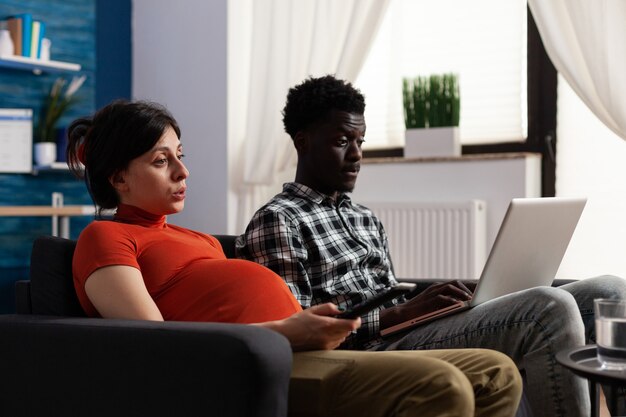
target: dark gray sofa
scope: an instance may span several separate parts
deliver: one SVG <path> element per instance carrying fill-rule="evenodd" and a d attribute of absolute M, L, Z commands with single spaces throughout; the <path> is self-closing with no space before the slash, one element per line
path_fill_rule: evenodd
<path fill-rule="evenodd" d="M 177 416 L 249 416 L 268 417 L 287 416 L 287 396 L 291 362 L 291 350 L 287 340 L 276 332 L 254 326 L 210 323 L 158 322 L 85 318 L 72 286 L 71 263 L 75 242 L 53 237 L 41 237 L 34 242 L 31 260 L 31 281 L 19 281 L 16 286 L 17 315 L 0 315 L 0 416 L 22 417 Z M 225 237 L 227 246 L 231 237 Z"/>
<path fill-rule="evenodd" d="M 287 396 L 292 353 L 286 339 L 275 332 L 253 326 L 209 323 L 156 322 L 86 318 L 75 294 L 71 274 L 71 263 L 76 241 L 46 236 L 34 241 L 31 259 L 31 280 L 16 282 L 16 315 L 0 315 L 0 416 L 72 417 L 127 416 L 283 416 L 287 415 Z M 218 236 L 227 257 L 234 257 L 234 236 Z M 517 416 L 530 416 L 525 397 Z M 419 291 L 432 284 L 435 280 L 418 280 Z M 556 280 L 553 285 L 557 286 L 570 281 Z"/>

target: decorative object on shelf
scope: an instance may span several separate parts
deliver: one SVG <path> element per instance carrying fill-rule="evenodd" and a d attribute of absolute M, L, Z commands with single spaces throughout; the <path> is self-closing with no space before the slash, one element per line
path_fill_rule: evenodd
<path fill-rule="evenodd" d="M 56 79 L 44 101 L 35 135 L 36 141 L 55 141 L 54 131 L 59 118 L 74 104 L 79 100 L 75 95 L 86 79 L 86 75 L 74 76 L 68 86 L 67 81 L 61 77 Z"/>
<path fill-rule="evenodd" d="M 42 167 L 50 165 L 56 161 L 57 153 L 57 146 L 55 142 L 38 142 L 34 144 L 34 156 L 35 164 Z"/>
<path fill-rule="evenodd" d="M 44 62 L 46 62 L 50 61 L 51 40 L 47 38 L 42 38 L 41 44 L 40 57 L 39 59 Z"/>
<path fill-rule="evenodd" d="M 417 157 L 452 157 L 461 155 L 461 149 L 459 132 L 460 108 L 460 98 L 458 78 L 456 74 L 449 73 L 441 75 L 422 76 L 403 79 L 403 99 L 406 129 L 404 156 L 408 158 Z"/>
<path fill-rule="evenodd" d="M 9 56 L 14 54 L 14 47 L 10 32 L 6 29 L 0 29 L 0 56 Z"/>
<path fill-rule="evenodd" d="M 67 81 L 61 77 L 56 79 L 49 93 L 45 98 L 39 117 L 38 123 L 35 132 L 35 160 L 38 165 L 48 165 L 56 160 L 57 153 L 56 146 L 56 126 L 60 118 L 78 99 L 75 94 L 85 81 L 86 75 L 73 77 L 71 82 L 67 86 Z M 42 155 L 52 155 L 52 160 L 45 158 L 46 162 L 37 160 L 38 151 Z M 40 146 L 46 150 L 37 151 L 38 145 L 45 142 L 47 146 Z"/>

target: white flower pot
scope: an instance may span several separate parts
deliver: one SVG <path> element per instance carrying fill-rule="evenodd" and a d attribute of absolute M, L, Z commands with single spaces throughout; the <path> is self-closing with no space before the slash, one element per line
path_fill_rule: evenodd
<path fill-rule="evenodd" d="M 0 32 L 0 56 L 9 56 L 14 55 L 14 46 L 9 30 L 3 29 Z"/>
<path fill-rule="evenodd" d="M 41 166 L 47 166 L 51 164 L 56 161 L 57 152 L 56 147 L 56 143 L 52 142 L 40 142 L 34 144 L 34 160 L 36 165 Z"/>
<path fill-rule="evenodd" d="M 459 131 L 459 127 L 439 127 L 435 128 L 406 129 L 405 139 L 404 158 L 410 158 L 437 157 L 457 157 L 461 156 L 461 148 Z"/>

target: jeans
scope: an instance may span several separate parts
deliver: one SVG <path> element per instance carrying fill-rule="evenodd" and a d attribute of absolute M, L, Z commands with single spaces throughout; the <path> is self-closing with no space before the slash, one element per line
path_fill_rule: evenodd
<path fill-rule="evenodd" d="M 587 381 L 576 376 L 556 362 L 555 356 L 560 350 L 595 342 L 593 303 L 594 298 L 617 298 L 626 299 L 626 279 L 609 276 L 603 276 L 583 280 L 558 287 L 538 287 L 497 298 L 461 313 L 443 318 L 418 327 L 383 344 L 379 350 L 411 350 L 465 348 L 486 348 L 500 351 L 511 357 L 526 377 L 526 393 L 534 416 L 588 416 L 590 411 L 589 389 Z"/>

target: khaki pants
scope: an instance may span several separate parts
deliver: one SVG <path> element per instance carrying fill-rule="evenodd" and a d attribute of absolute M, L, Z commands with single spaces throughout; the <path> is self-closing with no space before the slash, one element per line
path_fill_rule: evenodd
<path fill-rule="evenodd" d="M 457 349 L 451 350 L 370 352 L 350 351 L 322 351 L 294 353 L 289 395 L 289 416 L 381 417 L 386 416 L 400 417 L 417 416 L 425 417 L 466 416 L 514 416 L 522 393 L 522 381 L 516 366 L 507 356 L 495 351 L 479 349 Z"/>

